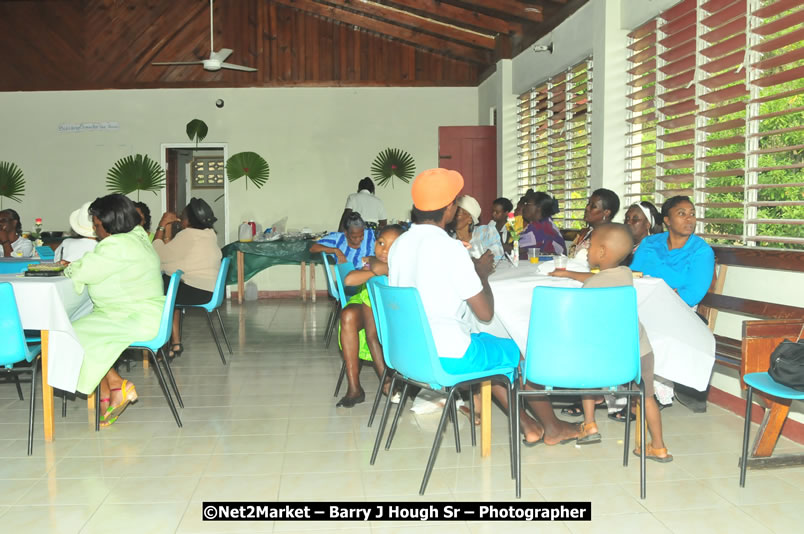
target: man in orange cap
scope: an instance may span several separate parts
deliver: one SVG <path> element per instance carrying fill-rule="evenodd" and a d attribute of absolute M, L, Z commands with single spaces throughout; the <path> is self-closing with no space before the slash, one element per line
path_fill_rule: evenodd
<path fill-rule="evenodd" d="M 417 287 L 432 331 L 435 345 L 445 371 L 453 373 L 475 372 L 504 367 L 516 367 L 520 360 L 519 350 L 513 340 L 494 336 L 486 333 L 471 333 L 472 324 L 467 318 L 472 312 L 481 321 L 490 322 L 494 313 L 494 299 L 487 279 L 493 271 L 493 255 L 488 251 L 477 260 L 473 260 L 461 242 L 449 237 L 444 228 L 455 216 L 457 209 L 456 199 L 465 184 L 459 172 L 439 168 L 425 171 L 417 176 L 412 186 L 412 219 L 416 222 L 409 231 L 397 238 L 389 253 L 389 282 L 392 286 Z M 545 439 L 546 443 L 553 444 L 575 438 L 578 434 L 577 426 L 558 421 L 548 400 L 530 402 L 541 422 L 534 420 L 523 410 L 519 411 L 526 444 L 533 444 Z M 507 410 L 507 391 L 502 385 L 495 385 L 492 390 L 495 397 Z"/>

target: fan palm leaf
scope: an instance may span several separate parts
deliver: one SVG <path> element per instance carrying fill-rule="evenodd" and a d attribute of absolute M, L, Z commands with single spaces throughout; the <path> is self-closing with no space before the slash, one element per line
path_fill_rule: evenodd
<path fill-rule="evenodd" d="M 138 154 L 134 156 L 127 156 L 117 161 L 107 175 L 107 189 L 114 193 L 127 194 L 136 191 L 138 200 L 140 191 L 149 191 L 155 194 L 165 187 L 165 181 L 164 172 L 159 164 L 145 155 Z"/>
<path fill-rule="evenodd" d="M 410 181 L 414 174 L 415 170 L 415 163 L 413 158 L 406 152 L 402 150 L 394 148 L 387 148 L 379 154 L 372 164 L 371 169 L 372 175 L 379 186 L 386 186 L 389 180 L 393 187 L 393 178 L 395 177 L 406 183 Z"/>
<path fill-rule="evenodd" d="M 258 188 L 260 188 L 268 181 L 270 170 L 268 163 L 259 155 L 253 152 L 241 152 L 231 156 L 226 163 L 227 176 L 229 181 L 233 182 L 243 177 L 247 177 L 246 187 L 247 189 L 249 180 Z"/>
<path fill-rule="evenodd" d="M 20 197 L 24 195 L 25 183 L 22 170 L 15 164 L 11 162 L 0 162 L 0 208 L 2 208 L 2 198 L 7 198 L 16 202 L 22 202 Z"/>
<path fill-rule="evenodd" d="M 186 124 L 186 132 L 190 140 L 196 142 L 196 146 L 200 142 L 207 136 L 208 132 L 208 127 L 202 120 L 198 119 L 194 119 Z"/>

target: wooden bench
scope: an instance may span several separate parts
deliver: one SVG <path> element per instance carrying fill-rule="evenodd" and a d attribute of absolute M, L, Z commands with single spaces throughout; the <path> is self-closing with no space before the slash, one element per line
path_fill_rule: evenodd
<path fill-rule="evenodd" d="M 711 288 L 699 305 L 698 312 L 708 320 L 710 329 L 714 332 L 718 311 L 754 318 L 743 322 L 741 340 L 716 334 L 716 363 L 739 370 L 742 388 L 747 389 L 741 377 L 747 373 L 768 371 L 770 364 L 770 356 L 775 347 L 785 339 L 797 339 L 804 323 L 804 308 L 724 295 L 722 293 L 729 266 L 804 273 L 804 252 L 799 251 L 745 247 L 715 247 L 716 267 Z M 770 458 L 790 409 L 791 401 L 759 394 L 767 408 L 753 447 L 749 468 L 771 467 Z"/>

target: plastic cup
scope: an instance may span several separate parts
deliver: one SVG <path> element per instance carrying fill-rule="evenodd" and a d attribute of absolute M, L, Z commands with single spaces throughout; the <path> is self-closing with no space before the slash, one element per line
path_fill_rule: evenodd
<path fill-rule="evenodd" d="M 528 250 L 527 248 L 528 259 L 530 263 L 534 263 L 534 264 L 539 262 L 540 249 L 538 248 L 529 248 Z"/>
<path fill-rule="evenodd" d="M 566 270 L 567 266 L 568 260 L 567 256 L 557 256 L 554 260 L 555 269 L 558 270 Z"/>

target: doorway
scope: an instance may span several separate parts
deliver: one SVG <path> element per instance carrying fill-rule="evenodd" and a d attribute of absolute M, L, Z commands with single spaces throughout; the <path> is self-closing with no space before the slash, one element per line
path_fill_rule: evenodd
<path fill-rule="evenodd" d="M 438 153 L 440 167 L 460 172 L 464 179 L 463 194 L 469 195 L 475 198 L 481 206 L 481 223 L 484 224 L 490 221 L 492 203 L 497 197 L 498 190 L 497 167 L 497 143 L 495 126 L 462 126 L 458 127 L 438 127 L 439 142 Z"/>
<path fill-rule="evenodd" d="M 177 144 L 162 144 L 162 164 L 166 174 L 166 185 L 162 200 L 163 211 L 172 211 L 179 214 L 191 197 L 202 198 L 209 204 L 218 220 L 214 225 L 219 247 L 223 247 L 227 242 L 229 234 L 229 211 L 228 182 L 225 170 L 225 163 L 228 158 L 228 148 L 226 143 L 176 143 Z"/>

